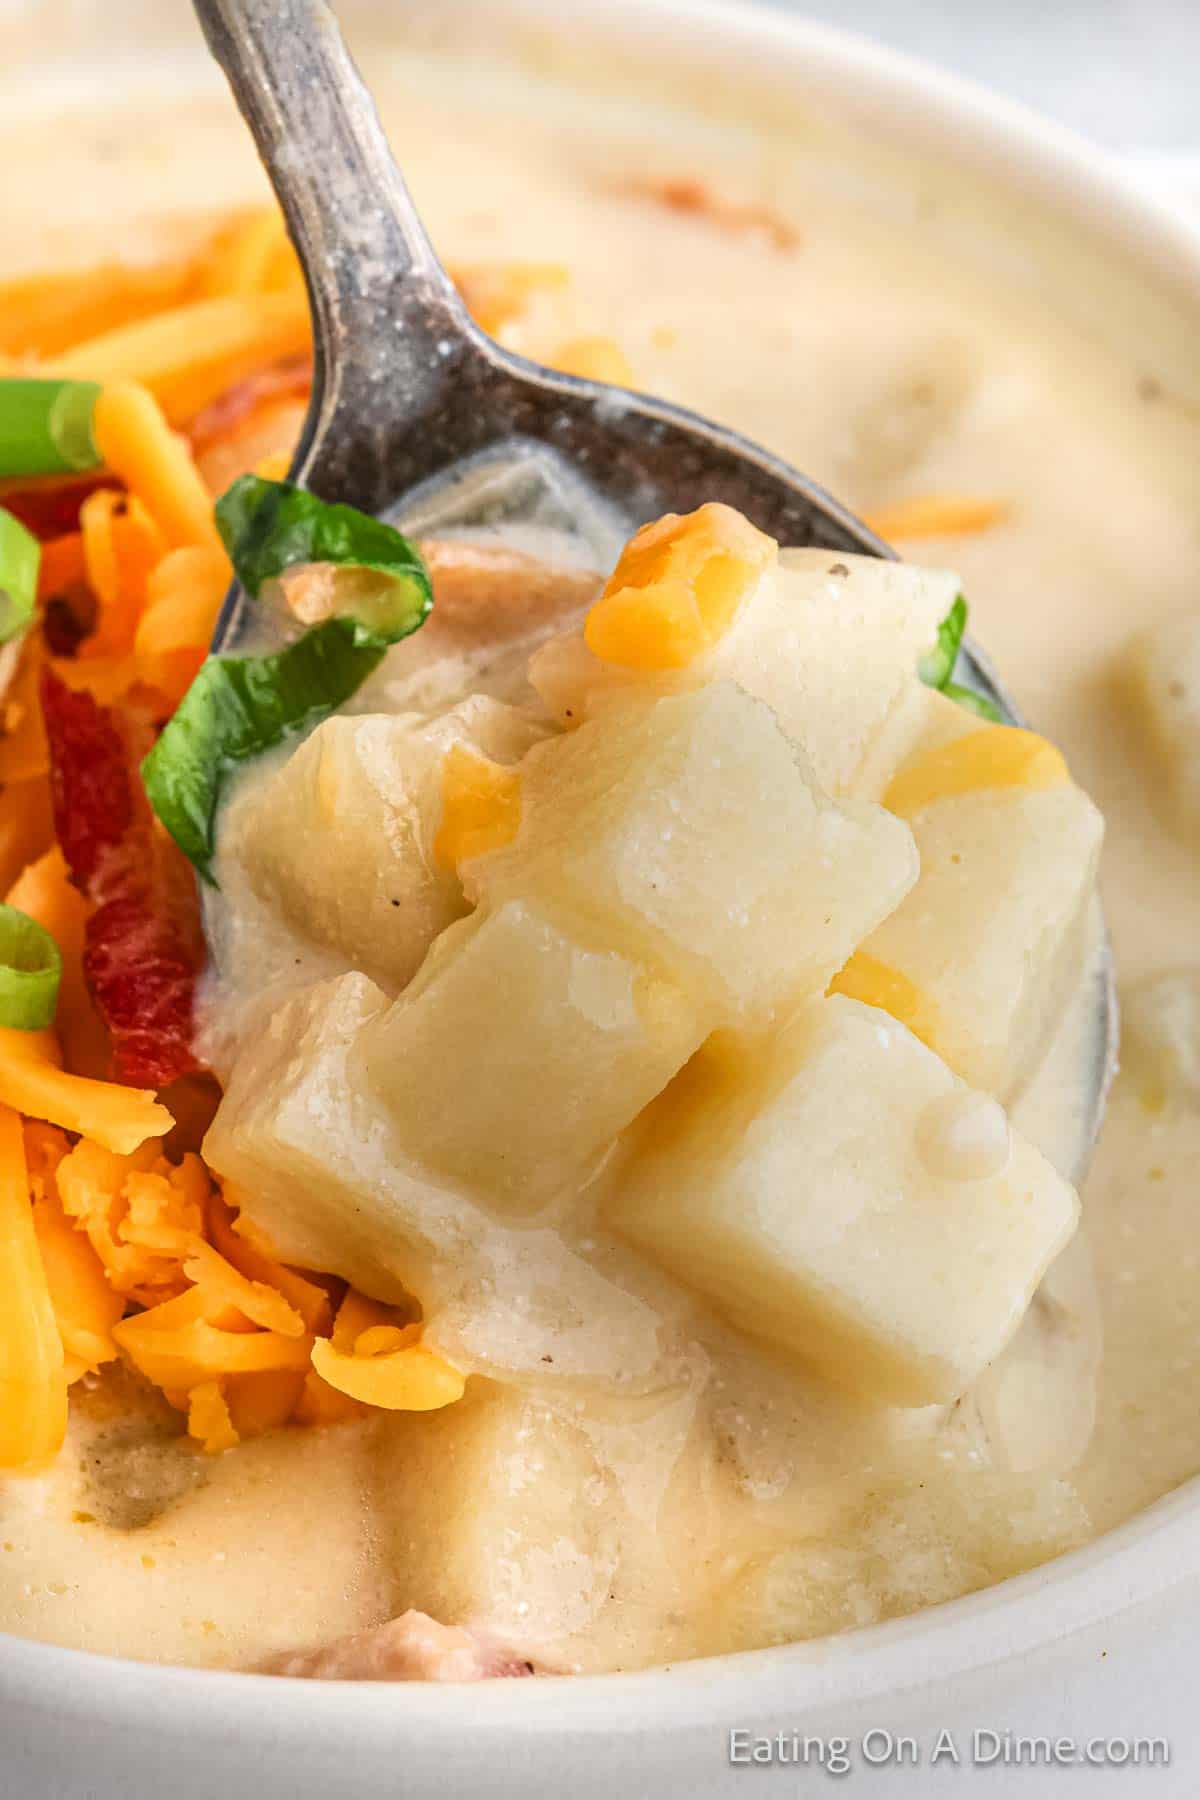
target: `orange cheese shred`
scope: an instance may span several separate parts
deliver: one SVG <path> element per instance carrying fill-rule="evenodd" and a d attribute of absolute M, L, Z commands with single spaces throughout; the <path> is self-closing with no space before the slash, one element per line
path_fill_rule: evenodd
<path fill-rule="evenodd" d="M 903 817 L 910 817 L 935 800 L 988 789 L 1007 788 L 1041 789 L 1062 785 L 1070 780 L 1067 764 L 1059 749 L 1037 734 L 1024 728 L 992 724 L 916 754 L 900 767 L 883 796 L 884 807 Z"/>
<path fill-rule="evenodd" d="M 1009 503 L 1001 499 L 948 494 L 929 494 L 900 501 L 864 515 L 864 522 L 884 541 L 942 536 L 971 535 L 986 531 L 1007 518 L 1011 510 Z"/>
<path fill-rule="evenodd" d="M 231 568 L 225 552 L 210 545 L 189 545 L 169 552 L 149 575 L 146 585 L 146 605 L 137 625 L 134 648 L 141 657 L 166 655 L 181 651 L 206 652 L 217 617 L 231 581 Z"/>
<path fill-rule="evenodd" d="M 30 1471 L 46 1466 L 61 1448 L 67 1423 L 67 1375 L 62 1341 L 37 1241 L 21 1120 L 10 1107 L 0 1107 L 0 1289 L 5 1297 L 0 1313 L 0 1469 Z"/>
<path fill-rule="evenodd" d="M 45 774 L 49 766 L 49 752 L 38 693 L 41 659 L 32 643 L 27 641 L 14 679 L 0 706 L 0 784 L 6 789 L 15 782 L 23 782 Z"/>
<path fill-rule="evenodd" d="M 668 515 L 640 529 L 626 546 L 601 595 L 585 619 L 584 636 L 588 649 L 603 662 L 644 672 L 680 669 L 706 653 L 729 629 L 755 585 L 777 560 L 777 545 L 734 509 L 719 503 L 707 503 L 688 515 Z"/>
<path fill-rule="evenodd" d="M 94 1139 L 96 1143 L 118 1154 L 128 1154 L 146 1141 L 171 1130 L 171 1113 L 156 1101 L 154 1093 L 64 1072 L 57 1037 L 52 1031 L 31 1032 L 0 1028 L 0 1102 L 28 1115 Z"/>
<path fill-rule="evenodd" d="M 188 1434 L 198 1441 L 207 1453 L 217 1454 L 236 1446 L 239 1441 L 239 1434 L 233 1423 L 228 1405 L 220 1382 L 212 1380 L 198 1384 L 190 1393 L 188 1407 Z"/>
<path fill-rule="evenodd" d="M 387 1410 L 420 1411 L 435 1410 L 460 1400 L 465 1390 L 465 1376 L 419 1341 L 381 1354 L 366 1355 L 338 1350 L 329 1339 L 317 1338 L 312 1347 L 312 1367 L 325 1382 L 361 1403 Z"/>
<path fill-rule="evenodd" d="M 117 473 L 155 521 L 167 546 L 204 545 L 218 551 L 221 547 L 213 515 L 212 500 L 196 468 L 188 442 L 171 428 L 157 400 L 147 388 L 132 381 L 115 380 L 104 386 L 96 401 L 93 424 L 96 444 L 108 467 Z"/>
<path fill-rule="evenodd" d="M 405 1321 L 397 1309 L 384 1306 L 350 1289 L 342 1302 L 331 1338 L 317 1337 L 312 1346 L 312 1369 L 325 1385 L 362 1404 L 387 1410 L 421 1411 L 438 1409 L 462 1398 L 466 1377 L 421 1342 L 421 1324 Z"/>
<path fill-rule="evenodd" d="M 936 1049 L 937 1013 L 933 1001 L 902 972 L 861 949 L 856 951 L 829 984 L 828 993 L 843 995 L 886 1012 L 903 1024 L 928 1047 Z"/>
<path fill-rule="evenodd" d="M 56 1189 L 55 1170 L 68 1150 L 67 1139 L 55 1128 L 36 1123 L 25 1125 L 26 1153 L 34 1197 L 33 1217 L 39 1252 L 71 1382 L 116 1359 L 119 1350 L 111 1333 L 125 1311 L 125 1300 L 109 1284 L 102 1264 L 86 1235 L 67 1218 Z"/>
<path fill-rule="evenodd" d="M 307 299 L 301 283 L 274 292 L 254 295 L 228 294 L 196 299 L 84 341 L 42 366 L 40 373 L 111 383 L 136 382 L 151 391 L 173 425 L 183 423 L 239 381 L 265 366 L 310 351 L 311 327 Z"/>
<path fill-rule="evenodd" d="M 87 582 L 100 605 L 96 628 L 80 645 L 79 657 L 89 659 L 126 654 L 133 646 L 137 623 L 145 604 L 149 576 L 167 550 L 161 531 L 140 500 L 103 487 L 85 498 L 80 513 Z"/>
<path fill-rule="evenodd" d="M 444 867 L 455 868 L 461 862 L 506 846 L 516 835 L 521 823 L 521 777 L 516 769 L 505 767 L 461 745 L 453 745 L 443 760 L 441 772 L 442 818 L 433 845 L 434 860 Z"/>
<path fill-rule="evenodd" d="M 39 922 L 56 941 L 63 961 L 55 1023 L 55 1027 L 68 1067 L 75 1073 L 99 1077 L 109 1068 L 109 1036 L 91 1001 L 82 968 L 88 905 L 69 879 L 63 854 L 57 845 L 28 866 L 7 893 L 6 901 Z"/>

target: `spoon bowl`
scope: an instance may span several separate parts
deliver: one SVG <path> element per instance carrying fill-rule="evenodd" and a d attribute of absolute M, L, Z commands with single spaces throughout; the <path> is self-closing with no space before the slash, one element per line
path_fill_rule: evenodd
<path fill-rule="evenodd" d="M 610 566 L 622 542 L 647 520 L 715 499 L 730 504 L 781 543 L 893 558 L 896 553 L 818 484 L 742 435 L 659 399 L 551 370 L 501 348 L 477 326 L 435 254 L 388 145 L 376 108 L 324 0 L 193 0 L 210 49 L 226 75 L 278 198 L 307 282 L 315 328 L 313 397 L 290 477 L 327 500 L 348 503 L 416 533 L 469 536 L 512 526 L 550 527 L 584 543 L 595 567 Z M 1097 902 L 1093 902 L 1092 938 L 1101 946 L 1089 972 L 1092 1017 L 1075 1179 L 1082 1174 L 1097 1138 L 1116 1064 L 1118 1025 L 1112 960 Z M 1009 724 L 1024 723 L 983 652 L 964 642 L 954 678 L 992 702 Z M 219 618 L 212 649 L 225 654 L 241 649 L 252 623 L 245 593 L 235 586 Z"/>

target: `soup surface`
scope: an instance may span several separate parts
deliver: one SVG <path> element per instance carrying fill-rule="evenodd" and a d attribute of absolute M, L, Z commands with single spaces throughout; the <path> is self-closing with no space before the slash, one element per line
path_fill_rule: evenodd
<path fill-rule="evenodd" d="M 560 1382 L 487 1383 L 446 1413 L 268 1435 L 217 1458 L 200 1457 L 108 1380 L 76 1406 L 67 1448 L 52 1473 L 0 1489 L 0 1629 L 136 1657 L 236 1666 L 378 1623 L 409 1607 L 479 1626 L 565 1670 L 628 1667 L 862 1625 L 975 1589 L 1087 1541 L 1200 1470 L 1200 1310 L 1194 1206 L 1200 1175 L 1200 1107 L 1151 1088 L 1131 1055 L 1084 1188 L 1084 1231 L 1049 1277 L 1045 1296 L 997 1367 L 957 1407 L 869 1412 L 794 1376 L 710 1321 L 694 1337 L 707 1377 L 681 1366 L 669 1386 L 608 1407 Z M 576 104 L 549 84 L 380 56 L 371 77 L 439 249 L 458 268 L 525 260 L 567 272 L 535 288 L 502 333 L 513 347 L 551 358 L 573 341 L 606 338 L 621 346 L 637 384 L 741 428 L 880 521 L 917 495 L 960 494 L 996 504 L 987 529 L 897 542 L 911 559 L 962 571 L 976 632 L 1034 725 L 1059 745 L 1108 820 L 1101 887 L 1123 987 L 1197 963 L 1199 856 L 1159 804 L 1160 777 L 1125 700 L 1126 651 L 1134 629 L 1197 601 L 1200 432 L 1195 416 L 1131 359 L 945 250 L 864 200 L 847 210 L 771 136 L 674 119 L 652 131 L 615 103 Z M 216 209 L 257 194 L 259 178 L 230 109 L 216 100 L 184 97 L 175 105 L 47 117 L 36 156 L 52 186 L 54 159 L 91 152 L 96 181 L 145 253 L 186 240 Z M 30 194 L 6 194 L 3 209 L 30 265 L 106 255 L 86 186 L 72 177 L 51 226 Z M 1026 1131 L 1069 1166 L 1061 1114 L 1034 1094 L 1017 1116 Z M 214 991 L 209 1022 L 218 1038 L 229 995 Z"/>

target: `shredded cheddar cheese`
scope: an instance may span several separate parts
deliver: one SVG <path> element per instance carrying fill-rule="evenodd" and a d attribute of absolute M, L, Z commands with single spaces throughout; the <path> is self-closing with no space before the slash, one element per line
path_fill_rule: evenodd
<path fill-rule="evenodd" d="M 83 970 L 83 957 L 87 904 L 69 879 L 62 852 L 56 846 L 26 868 L 4 898 L 41 924 L 57 942 L 63 962 L 55 1026 L 66 1063 L 73 1072 L 99 1077 L 108 1066 L 108 1034 L 90 999 Z"/>
<path fill-rule="evenodd" d="M 434 859 L 444 867 L 455 868 L 462 862 L 500 848 L 511 842 L 519 830 L 521 817 L 521 786 L 519 772 L 495 763 L 461 745 L 454 745 L 443 759 L 441 774 L 442 818 L 434 843 Z"/>
<path fill-rule="evenodd" d="M 618 345 L 610 339 L 601 337 L 570 339 L 555 351 L 550 361 L 550 366 L 563 373 L 625 387 L 634 386 L 634 374 L 628 359 Z"/>
<path fill-rule="evenodd" d="M 102 389 L 95 406 L 94 430 L 97 446 L 107 465 L 118 474 L 156 522 L 167 546 L 202 545 L 220 551 L 220 542 L 213 516 L 212 500 L 194 464 L 187 442 L 171 429 L 156 399 L 146 388 L 131 381 L 113 381 Z"/>
<path fill-rule="evenodd" d="M 36 1235 L 21 1120 L 9 1106 L 0 1106 L 0 1284 L 5 1298 L 0 1313 L 0 1470 L 36 1470 L 52 1460 L 61 1446 L 66 1431 L 68 1382 L 63 1346 Z"/>
<path fill-rule="evenodd" d="M 588 648 L 602 661 L 626 668 L 649 672 L 683 668 L 712 648 L 732 625 L 744 601 L 777 558 L 777 545 L 730 507 L 709 502 L 690 515 L 669 515 L 640 529 L 625 548 L 599 599 L 586 617 L 584 633 Z"/>
<path fill-rule="evenodd" d="M 896 773 L 882 799 L 887 810 L 908 818 L 938 799 L 984 789 L 1014 787 L 1043 790 L 1069 781 L 1069 771 L 1061 752 L 1044 738 L 1025 729 L 1000 725 L 988 725 L 947 743 L 916 754 Z"/>
<path fill-rule="evenodd" d="M 125 1300 L 110 1285 L 103 1266 L 87 1237 L 67 1217 L 57 1191 L 55 1172 L 68 1148 L 66 1137 L 55 1128 L 33 1123 L 25 1126 L 25 1141 L 31 1186 L 34 1197 L 33 1215 L 38 1247 L 62 1343 L 69 1384 L 118 1357 L 118 1348 L 111 1332 L 125 1311 Z"/>
<path fill-rule="evenodd" d="M 303 278 L 297 258 L 288 238 L 282 215 L 276 207 L 255 210 L 235 220 L 217 235 L 205 259 L 201 280 L 203 291 L 213 296 L 227 295 L 242 296 L 267 293 L 287 288 L 300 288 Z"/>
<path fill-rule="evenodd" d="M 861 949 L 855 952 L 829 984 L 828 994 L 839 994 L 877 1008 L 894 1017 L 930 1048 L 936 1049 L 937 1011 L 932 999 L 900 971 Z"/>
<path fill-rule="evenodd" d="M 256 369 L 310 351 L 311 330 L 307 299 L 301 288 L 266 294 L 221 296 L 197 299 L 78 344 L 43 366 L 38 372 L 61 377 L 97 380 L 105 384 L 140 383 L 155 397 L 171 423 L 182 423 Z"/>
<path fill-rule="evenodd" d="M 312 1349 L 312 1366 L 326 1383 L 364 1404 L 388 1410 L 421 1411 L 436 1410 L 460 1400 L 465 1390 L 465 1376 L 416 1339 L 400 1347 L 371 1354 L 338 1350 L 330 1339 L 317 1338 Z"/>
<path fill-rule="evenodd" d="M 220 1381 L 211 1380 L 200 1383 L 191 1390 L 188 1399 L 188 1432 L 209 1454 L 216 1454 L 235 1447 L 239 1441 L 239 1434 L 234 1425 Z"/>
<path fill-rule="evenodd" d="M 118 1154 L 127 1154 L 171 1128 L 171 1115 L 150 1092 L 68 1073 L 62 1069 L 58 1040 L 52 1031 L 29 1032 L 0 1028 L 0 1101 L 31 1117 L 44 1120 L 94 1139 L 96 1143 Z"/>
<path fill-rule="evenodd" d="M 42 661 L 31 644 L 24 649 L 16 675 L 0 708 L 0 783 L 5 787 L 44 775 L 49 767 L 48 747 L 37 690 Z"/>
<path fill-rule="evenodd" d="M 942 536 L 975 534 L 988 530 L 1008 517 L 1010 510 L 1008 503 L 1000 499 L 952 495 L 929 494 L 901 501 L 864 515 L 864 523 L 885 541 Z"/>

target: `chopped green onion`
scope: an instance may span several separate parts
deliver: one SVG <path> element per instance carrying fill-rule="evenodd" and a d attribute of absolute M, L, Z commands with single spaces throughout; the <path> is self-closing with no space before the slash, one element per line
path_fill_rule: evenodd
<path fill-rule="evenodd" d="M 381 618 L 377 607 L 363 622 L 384 631 L 403 624 L 399 637 L 421 624 L 433 601 L 425 567 L 413 546 L 394 528 L 348 505 L 329 503 L 293 484 L 247 475 L 234 482 L 215 506 L 217 526 L 241 584 L 255 597 L 265 583 L 300 565 L 325 564 L 375 571 L 389 579 L 388 619 Z"/>
<path fill-rule="evenodd" d="M 98 467 L 102 460 L 94 440 L 92 425 L 99 384 L 81 381 L 14 378 L 0 380 L 0 478 L 73 473 Z"/>
<path fill-rule="evenodd" d="M 965 709 L 988 721 L 996 723 L 1004 723 L 1004 715 L 988 698 L 972 689 L 949 681 L 941 690 L 946 697 Z"/>
<path fill-rule="evenodd" d="M 217 521 L 239 577 L 251 594 L 295 565 L 318 563 L 354 570 L 369 569 L 389 579 L 366 594 L 365 617 L 355 613 L 353 602 L 363 594 L 360 584 L 349 583 L 349 605 L 276 653 L 250 657 L 209 657 L 142 767 L 144 783 L 155 812 L 204 879 L 211 882 L 216 812 L 225 777 L 240 763 L 317 724 L 350 698 L 392 645 L 422 625 L 433 603 L 429 577 L 417 551 L 396 531 L 346 506 L 329 505 L 292 486 L 243 476 L 217 504 Z"/>
<path fill-rule="evenodd" d="M 0 507 L 0 643 L 6 642 L 21 632 L 32 616 L 35 608 L 41 551 L 38 541 L 14 515 Z"/>
<path fill-rule="evenodd" d="M 42 925 L 20 910 L 7 904 L 0 904 L 0 1027 L 32 1031 L 44 1028 L 54 1022 L 62 965 L 60 950 L 54 938 Z"/>
<path fill-rule="evenodd" d="M 1004 716 L 992 701 L 972 689 L 955 683 L 952 678 L 966 628 L 969 608 L 965 598 L 960 592 L 939 627 L 935 647 L 919 659 L 918 672 L 923 683 L 936 689 L 960 706 L 991 722 L 1003 723 Z"/>
<path fill-rule="evenodd" d="M 918 667 L 920 679 L 927 685 L 944 692 L 951 679 L 966 626 L 968 609 L 965 597 L 959 593 L 938 629 L 937 640 L 933 649 L 921 657 Z"/>

